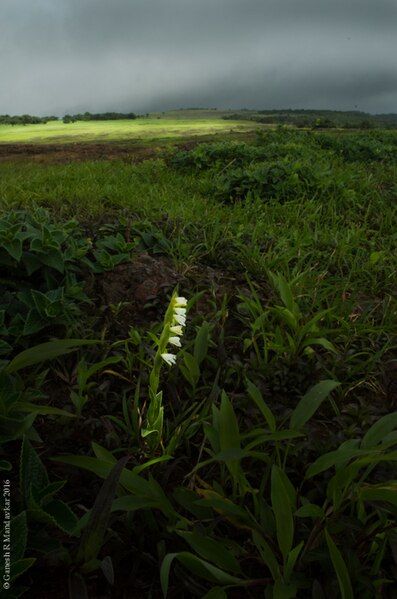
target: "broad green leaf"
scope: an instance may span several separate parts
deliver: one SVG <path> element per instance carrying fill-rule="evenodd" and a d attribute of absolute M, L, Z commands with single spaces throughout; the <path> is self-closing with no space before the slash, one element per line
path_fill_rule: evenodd
<path fill-rule="evenodd" d="M 13 237 L 15 238 L 11 241 L 4 243 L 2 243 L 2 247 L 8 252 L 8 254 L 18 262 L 21 259 L 22 255 L 22 239 L 17 237 Z"/>
<path fill-rule="evenodd" d="M 209 581 L 224 585 L 238 585 L 244 583 L 244 580 L 231 575 L 225 572 L 213 565 L 189 552 L 180 552 L 166 555 L 163 561 L 161 568 L 160 576 L 163 593 L 166 598 L 168 590 L 169 572 L 173 560 L 176 559 L 193 574 L 198 577 Z"/>
<path fill-rule="evenodd" d="M 307 338 L 302 344 L 302 348 L 309 347 L 316 345 L 320 346 L 329 351 L 335 354 L 337 354 L 338 353 L 334 345 L 328 340 L 324 338 L 318 337 L 314 337 L 312 338 Z"/>
<path fill-rule="evenodd" d="M 183 358 L 184 364 L 181 364 L 180 367 L 186 378 L 194 387 L 198 383 L 200 376 L 200 369 L 195 357 L 186 351 L 183 354 Z"/>
<path fill-rule="evenodd" d="M 117 460 L 115 456 L 108 450 L 100 445 L 94 442 L 92 442 L 92 448 L 96 457 L 100 460 L 105 460 L 103 461 L 108 462 L 111 464 L 116 464 Z"/>
<path fill-rule="evenodd" d="M 148 499 L 156 499 L 158 503 L 158 508 L 162 510 L 166 515 L 174 517 L 175 512 L 171 504 L 158 483 L 152 478 L 148 481 L 142 477 L 124 468 L 121 474 L 119 483 L 128 491 L 138 496 Z M 105 460 L 84 456 L 75 456 L 60 456 L 56 458 L 51 458 L 55 461 L 64 463 L 91 471 L 101 478 L 107 478 L 112 468 L 113 464 Z"/>
<path fill-rule="evenodd" d="M 317 384 L 309 390 L 299 402 L 291 416 L 290 423 L 290 427 L 295 430 L 300 430 L 313 415 L 328 396 L 333 389 L 334 389 L 341 384 L 339 382 L 331 380 L 324 380 Z"/>
<path fill-rule="evenodd" d="M 130 495 L 126 495 L 118 498 L 113 501 L 111 510 L 112 512 L 121 511 L 136 511 L 140 509 L 147 509 L 158 508 L 160 507 L 159 502 L 156 498 L 141 497 Z"/>
<path fill-rule="evenodd" d="M 358 492 L 359 498 L 363 501 L 375 502 L 379 501 L 380 502 L 389 503 L 393 505 L 397 508 L 397 481 L 390 481 L 386 483 L 382 483 L 374 485 L 363 485 L 359 487 Z"/>
<path fill-rule="evenodd" d="M 48 501 L 50 499 L 59 491 L 64 487 L 67 481 L 63 480 L 64 481 L 57 481 L 50 483 L 39 492 L 35 494 L 36 496 L 36 500 L 40 503 L 44 501 Z"/>
<path fill-rule="evenodd" d="M 202 362 L 205 358 L 207 354 L 210 338 L 210 334 L 211 328 L 208 322 L 204 322 L 200 327 L 197 333 L 196 338 L 194 344 L 194 356 L 196 363 L 200 366 Z"/>
<path fill-rule="evenodd" d="M 178 554 L 176 553 L 168 553 L 164 558 L 161 566 L 160 573 L 160 578 L 161 586 L 164 598 L 166 598 L 168 593 L 169 579 L 170 569 L 173 561 Z"/>
<path fill-rule="evenodd" d="M 236 416 L 231 403 L 225 392 L 222 392 L 221 405 L 219 415 L 219 424 L 220 446 L 221 451 L 232 449 L 240 449 L 240 437 L 238 423 Z"/>
<path fill-rule="evenodd" d="M 23 558 L 25 553 L 26 547 L 27 537 L 28 531 L 27 524 L 26 511 L 23 511 L 11 520 L 10 526 L 11 534 L 11 551 L 12 561 L 15 562 Z"/>
<path fill-rule="evenodd" d="M 247 380 L 247 389 L 250 396 L 257 406 L 260 411 L 264 417 L 271 431 L 274 432 L 276 431 L 276 422 L 272 412 L 271 411 L 264 401 L 262 395 L 260 391 L 251 381 Z"/>
<path fill-rule="evenodd" d="M 56 523 L 59 528 L 67 533 L 72 534 L 77 525 L 78 521 L 77 517 L 72 511 L 67 504 L 57 499 L 53 499 L 50 503 L 46 504 L 43 508 L 53 519 Z"/>
<path fill-rule="evenodd" d="M 393 412 L 395 413 L 388 414 L 379 419 L 378 421 L 373 424 L 364 436 L 362 440 L 361 446 L 363 449 L 368 448 L 373 448 L 379 444 L 385 437 L 397 427 L 397 412 Z"/>
<path fill-rule="evenodd" d="M 292 331 L 297 331 L 299 326 L 299 322 L 295 315 L 288 308 L 280 306 L 276 306 L 271 310 L 278 315 L 280 320 L 284 322 Z"/>
<path fill-rule="evenodd" d="M 79 365 L 77 372 L 77 381 L 80 389 L 85 387 L 89 379 L 96 374 L 96 373 L 110 365 L 120 362 L 122 356 L 112 356 L 105 359 L 90 366 L 86 365 L 84 362 Z"/>
<path fill-rule="evenodd" d="M 368 451 L 352 448 L 347 448 L 343 450 L 336 450 L 322 455 L 307 469 L 305 477 L 310 478 L 330 468 L 344 463 L 356 457 L 368 455 Z"/>
<path fill-rule="evenodd" d="M 69 534 L 73 534 L 78 522 L 77 518 L 67 505 L 61 501 L 55 500 L 45 503 L 41 501 L 37 501 L 33 494 L 29 497 L 28 506 L 28 520 L 34 521 L 50 525 L 56 527 Z"/>
<path fill-rule="evenodd" d="M 301 339 L 305 339 L 308 333 L 312 333 L 318 331 L 318 327 L 317 323 L 333 310 L 331 308 L 329 309 L 323 310 L 316 313 L 310 320 L 305 323 L 303 327 L 300 328 L 299 332 Z"/>
<path fill-rule="evenodd" d="M 233 409 L 231 402 L 225 392 L 222 392 L 221 403 L 219 414 L 219 439 L 221 451 L 220 453 L 239 451 L 241 451 L 239 430 L 237 418 Z M 225 462 L 231 474 L 236 481 L 241 474 L 239 462 L 239 458 L 226 459 Z"/>
<path fill-rule="evenodd" d="M 269 275 L 272 281 L 273 285 L 277 290 L 282 300 L 285 307 L 289 310 L 295 315 L 299 314 L 298 308 L 294 300 L 291 288 L 286 280 L 283 275 L 269 272 Z"/>
<path fill-rule="evenodd" d="M 269 545 L 263 537 L 256 531 L 254 531 L 252 536 L 255 544 L 259 552 L 262 559 L 268 568 L 274 580 L 278 579 L 280 576 L 280 570 L 278 562 L 272 550 Z"/>
<path fill-rule="evenodd" d="M 172 459 L 173 459 L 173 457 L 169 455 L 165 455 L 154 458 L 153 458 L 137 466 L 133 467 L 132 472 L 135 474 L 139 474 L 143 471 L 158 463 L 168 461 Z"/>
<path fill-rule="evenodd" d="M 291 584 L 287 584 L 280 579 L 275 581 L 273 592 L 273 599 L 292 599 L 296 597 L 297 590 L 296 586 Z"/>
<path fill-rule="evenodd" d="M 39 457 L 28 440 L 25 437 L 23 440 L 20 459 L 20 485 L 21 493 L 26 503 L 29 501 L 31 494 L 40 493 L 40 491 L 48 486 L 49 482 L 47 472 Z"/>
<path fill-rule="evenodd" d="M 324 518 L 324 510 L 320 506 L 311 503 L 307 503 L 298 509 L 295 513 L 295 517 L 306 518 Z"/>
<path fill-rule="evenodd" d="M 93 340 L 69 339 L 65 339 L 61 340 L 56 340 L 37 345 L 21 352 L 6 366 L 6 371 L 12 373 L 24 368 L 44 361 L 53 359 L 60 356 L 74 351 L 81 346 L 91 345 L 99 343 L 99 341 Z"/>
<path fill-rule="evenodd" d="M 285 561 L 292 547 L 294 532 L 294 527 L 292 510 L 289 496 L 284 484 L 282 476 L 280 474 L 280 469 L 274 464 L 271 474 L 271 502 L 276 521 L 277 538 L 278 544 Z"/>
<path fill-rule="evenodd" d="M 279 468 L 278 470 L 278 474 L 281 479 L 288 496 L 292 510 L 295 511 L 296 507 L 296 501 L 297 493 L 295 488 L 289 479 L 285 471 Z"/>
<path fill-rule="evenodd" d="M 88 599 L 88 592 L 86 584 L 84 579 L 81 573 L 75 570 L 71 569 L 70 570 L 68 585 L 69 597 L 72 599 Z"/>
<path fill-rule="evenodd" d="M 12 346 L 8 343 L 5 341 L 0 339 L 0 355 L 5 355 L 11 352 L 12 350 Z"/>
<path fill-rule="evenodd" d="M 290 430 L 283 430 L 277 431 L 273 433 L 268 433 L 262 434 L 262 432 L 259 428 L 258 431 L 254 431 L 258 436 L 245 446 L 245 450 L 250 450 L 258 445 L 260 445 L 268 442 L 288 440 L 302 437 L 305 435 L 302 433 Z M 248 434 L 251 438 L 252 433 Z"/>
<path fill-rule="evenodd" d="M 220 542 L 207 536 L 202 536 L 195 532 L 177 531 L 177 534 L 183 538 L 198 555 L 214 564 L 218 567 L 236 574 L 240 574 L 241 572 L 240 565 L 232 553 Z"/>
<path fill-rule="evenodd" d="M 209 507 L 224 517 L 240 523 L 243 525 L 253 527 L 251 528 L 256 528 L 256 523 L 251 518 L 248 512 L 243 509 L 242 507 L 238 506 L 228 499 L 223 497 L 214 491 L 205 490 L 200 493 L 204 498 L 195 502 L 199 506 Z"/>
<path fill-rule="evenodd" d="M 4 442 L 20 438 L 31 428 L 34 421 L 36 417 L 36 414 L 30 414 L 23 418 L 12 418 L 0 415 L 0 441 Z"/>
<path fill-rule="evenodd" d="M 294 549 L 292 549 L 288 555 L 287 560 L 284 571 L 284 578 L 286 582 L 289 582 L 293 572 L 296 562 L 303 547 L 305 541 L 301 541 Z"/>
<path fill-rule="evenodd" d="M 227 595 L 225 591 L 225 590 L 220 587 L 214 587 L 201 599 L 227 599 Z"/>
<path fill-rule="evenodd" d="M 20 411 L 30 413 L 44 415 L 52 415 L 68 417 L 74 418 L 76 414 L 73 414 L 65 410 L 58 408 L 50 406 L 29 403 L 27 402 L 18 402 L 17 406 Z"/>
<path fill-rule="evenodd" d="M 101 488 L 93 506 L 88 523 L 83 533 L 77 555 L 77 562 L 86 563 L 96 559 L 101 548 L 105 535 L 118 482 L 124 467 L 129 460 L 128 456 L 119 460 L 112 468 Z"/>
<path fill-rule="evenodd" d="M 34 558 L 25 558 L 18 560 L 15 562 L 11 563 L 11 570 L 10 574 L 13 581 L 25 572 L 35 563 L 36 559 Z"/>
<path fill-rule="evenodd" d="M 337 577 L 339 586 L 341 593 L 342 599 L 354 599 L 353 591 L 348 571 L 342 555 L 329 534 L 327 530 L 325 530 L 325 536 L 331 558 Z"/>
<path fill-rule="evenodd" d="M 197 520 L 211 519 L 213 516 L 212 510 L 209 508 L 201 507 L 197 505 L 198 495 L 193 491 L 185 487 L 177 487 L 173 493 L 173 497 L 177 503 L 181 506 L 187 511 L 194 515 Z"/>

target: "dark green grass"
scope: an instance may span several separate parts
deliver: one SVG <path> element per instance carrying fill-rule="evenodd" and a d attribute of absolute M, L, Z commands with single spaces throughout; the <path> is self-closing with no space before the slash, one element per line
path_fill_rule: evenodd
<path fill-rule="evenodd" d="M 394 283 L 396 206 L 396 169 L 395 165 L 333 162 L 330 177 L 335 185 L 324 192 L 309 194 L 303 189 L 280 204 L 277 197 L 269 197 L 266 202 L 254 195 L 243 201 L 228 205 L 214 199 L 213 190 L 222 174 L 215 172 L 182 171 L 172 168 L 162 160 L 150 160 L 135 166 L 117 161 L 82 162 L 65 165 L 38 165 L 31 163 L 1 163 L 0 168 L 0 201 L 3 210 L 37 204 L 46 206 L 56 215 L 66 218 L 74 215 L 81 221 L 112 218 L 121 211 L 157 223 L 161 221 L 171 240 L 174 259 L 192 264 L 202 260 L 254 274 L 264 274 L 266 268 L 279 270 L 288 275 L 304 272 L 321 274 L 325 286 L 328 280 L 338 280 L 343 292 L 355 287 L 363 294 L 377 295 L 391 292 Z"/>
<path fill-rule="evenodd" d="M 63 165 L 37 165 L 30 163 L 4 163 L 0 165 L 0 197 L 3 210 L 35 204 L 46 206 L 59 219 L 74 217 L 83 222 L 112 221 L 122 215 L 133 220 L 146 220 L 159 228 L 169 241 L 169 252 L 178 267 L 184 271 L 203 265 L 239 273 L 246 273 L 255 280 L 265 278 L 267 270 L 281 273 L 294 284 L 303 304 L 310 310 L 316 307 L 331 308 L 344 333 L 347 346 L 358 336 L 363 346 L 366 338 L 376 340 L 374 353 L 387 350 L 396 317 L 396 309 L 392 296 L 395 289 L 396 263 L 396 166 L 389 162 L 347 162 L 332 152 L 312 147 L 313 140 L 304 136 L 292 151 L 314 169 L 322 167 L 326 184 L 322 184 L 321 171 L 314 190 L 302 184 L 281 202 L 276 190 L 272 196 L 264 198 L 252 193 L 243 200 L 225 204 L 214 197 L 214 192 L 229 166 L 206 170 L 174 168 L 168 160 L 152 160 L 136 165 L 115 161 L 86 162 Z M 281 137 L 275 152 L 279 151 L 286 161 L 285 146 L 291 153 L 291 141 Z"/>
<path fill-rule="evenodd" d="M 78 467 L 91 469 L 92 451 L 105 462 L 128 454 L 130 467 L 145 465 L 136 495 L 120 492 L 132 509 L 104 519 L 99 537 L 100 559 L 110 555 L 115 568 L 115 596 L 161 597 L 159 569 L 166 553 L 188 549 L 217 564 L 223 551 L 239 559 L 244 585 L 230 592 L 228 578 L 208 578 L 195 559 L 172 565 L 169 597 L 256 597 L 264 595 L 278 597 L 339 596 L 337 582 L 343 574 L 346 597 L 351 597 L 349 575 L 360 597 L 393 596 L 393 526 L 395 454 L 383 455 L 395 445 L 395 415 L 377 430 L 375 447 L 352 483 L 348 464 L 360 439 L 374 422 L 395 409 L 396 309 L 396 166 L 393 160 L 394 137 L 378 135 L 338 139 L 276 131 L 254 144 L 215 144 L 137 164 L 115 161 L 82 162 L 59 165 L 11 162 L 0 163 L 0 213 L 26 209 L 18 218 L 35 221 L 35 226 L 12 233 L 12 217 L 2 225 L 4 277 L 0 281 L 13 301 L 4 300 L 3 321 L 20 309 L 17 299 L 24 300 L 23 313 L 38 311 L 42 319 L 29 337 L 23 320 L 9 332 L 2 349 L 6 359 L 53 336 L 103 340 L 95 346 L 23 371 L 14 378 L 14 394 L 4 394 L 3 406 L 9 408 L 9 396 L 25 399 L 11 409 L 26 410 L 26 398 L 78 413 L 73 421 L 40 416 L 28 434 L 50 473 L 50 480 L 68 479 L 61 496 L 86 523 L 88 509 L 105 513 L 96 475 L 105 476 L 110 463 L 83 476 Z M 190 300 L 187 324 L 176 365 L 161 372 L 164 412 L 163 446 L 171 461 L 156 464 L 163 448 L 156 448 L 155 461 L 140 433 L 150 399 L 148 383 L 154 344 L 174 281 L 168 271 L 176 269 L 180 292 Z M 79 538 L 58 532 L 63 550 L 43 547 L 48 520 L 35 522 L 35 510 L 29 510 L 29 555 L 39 556 L 31 571 L 31 597 L 41 597 L 78 570 Z M 295 520 L 294 544 L 304 544 L 293 586 L 273 585 L 264 544 L 258 555 L 252 532 L 260 530 L 282 564 L 280 537 L 288 517 Z M 280 434 L 301 397 L 317 382 L 331 379 L 333 395 L 313 414 L 316 392 L 304 400 L 312 418 L 299 437 L 268 437 L 276 422 Z M 344 458 L 336 470 L 340 487 L 327 488 L 334 467 L 311 482 L 306 471 L 317 458 L 338 448 Z M 120 290 L 131 290 L 113 300 L 107 294 L 117 278 L 120 251 L 122 272 L 133 278 L 145 251 L 152 255 L 148 269 L 132 286 L 123 278 Z M 96 564 L 81 569 L 92 596 L 98 596 L 106 583 Z M 145 303 L 136 292 L 165 270 L 171 280 Z M 17 495 L 18 436 L 5 444 L 2 451 L 12 467 Z M 359 496 L 368 483 L 390 482 L 363 504 Z M 40 466 L 25 440 L 25 478 Z M 224 545 L 188 545 L 190 531 Z M 256 433 L 265 435 L 253 454 L 240 453 Z M 316 511 L 309 518 L 290 513 L 294 504 Z M 249 379 L 258 386 L 255 402 L 249 399 Z M 226 589 L 207 595 L 209 580 Z M 50 255 L 65 263 L 54 274 Z M 41 270 L 31 272 L 32 254 L 41 262 Z M 58 302 L 63 286 L 68 290 L 66 305 Z M 22 262 L 9 261 L 21 245 Z M 63 224 L 73 216 L 83 226 Z M 341 556 L 330 559 L 334 542 Z M 42 576 L 52 566 L 58 577 Z M 25 293 L 33 288 L 35 307 Z M 44 205 L 52 215 L 34 209 Z M 72 459 L 58 455 L 73 452 Z"/>

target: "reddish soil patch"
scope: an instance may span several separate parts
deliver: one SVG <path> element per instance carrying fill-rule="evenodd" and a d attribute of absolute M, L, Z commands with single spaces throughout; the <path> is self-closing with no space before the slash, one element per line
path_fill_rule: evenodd
<path fill-rule="evenodd" d="M 94 282 L 95 289 L 94 294 L 107 309 L 112 323 L 113 334 L 125 335 L 131 326 L 145 323 L 158 318 L 158 313 L 167 303 L 167 292 L 170 288 L 174 288 L 182 277 L 173 269 L 171 261 L 164 257 L 152 257 L 146 253 L 142 253 L 133 257 L 131 262 L 119 265 L 111 271 L 106 272 L 96 278 Z"/>
<path fill-rule="evenodd" d="M 127 162 L 138 162 L 159 156 L 167 147 L 174 146 L 182 150 L 191 150 L 200 142 L 209 142 L 223 139 L 221 135 L 213 134 L 190 139 L 188 138 L 178 143 L 173 140 L 156 142 L 156 145 L 146 146 L 141 142 L 128 141 L 120 142 L 107 141 L 100 143 L 91 142 L 87 143 L 73 142 L 62 144 L 35 144 L 13 143 L 0 143 L 0 162 L 7 161 L 31 161 L 39 163 L 49 163 L 60 164 L 77 161 L 98 160 L 123 160 Z M 246 141 L 253 139 L 255 134 L 251 132 L 235 132 L 229 135 L 228 139 L 242 140 Z"/>
<path fill-rule="evenodd" d="M 136 162 L 155 157 L 159 152 L 159 148 L 153 147 L 146 147 L 141 145 L 125 144 L 120 144 L 109 142 L 104 143 L 93 143 L 47 144 L 0 144 L 0 161 L 19 160 L 28 160 L 40 163 L 66 163 L 74 161 L 97 160 L 116 160 L 114 159 Z"/>

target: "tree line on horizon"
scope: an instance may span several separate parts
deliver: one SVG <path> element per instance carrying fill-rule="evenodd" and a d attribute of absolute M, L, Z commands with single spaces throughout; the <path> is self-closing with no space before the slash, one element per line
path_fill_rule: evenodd
<path fill-rule="evenodd" d="M 133 112 L 125 113 L 112 112 L 96 113 L 85 112 L 72 115 L 66 114 L 63 118 L 63 123 L 69 123 L 79 121 L 94 121 L 115 120 L 136 119 L 137 115 Z"/>
<path fill-rule="evenodd" d="M 54 121 L 58 120 L 58 117 L 53 115 L 51 116 L 45 116 L 41 117 L 28 114 L 18 115 L 10 115 L 6 114 L 4 115 L 0 115 L 0 124 L 9 125 L 16 125 L 39 124 L 44 124 L 50 121 Z"/>
<path fill-rule="evenodd" d="M 226 120 L 248 120 L 265 124 L 292 125 L 299 128 L 326 129 L 328 128 L 359 129 L 388 128 L 393 128 L 397 127 L 397 114 L 372 114 L 360 111 L 342 111 L 324 110 L 304 109 L 262 110 L 251 111 L 247 109 L 239 110 L 222 117 Z"/>
<path fill-rule="evenodd" d="M 61 119 L 57 116 L 54 115 L 42 117 L 28 114 L 18 115 L 0 115 L 0 124 L 11 125 L 45 124 L 48 122 L 61 120 L 65 123 L 69 123 L 79 121 L 88 121 L 132 119 L 136 119 L 137 115 L 134 112 L 124 113 L 113 112 L 95 113 L 86 112 L 82 114 L 75 114 L 73 115 L 67 114 Z"/>
<path fill-rule="evenodd" d="M 299 128 L 321 129 L 338 127 L 348 129 L 397 128 L 397 114 L 371 114 L 360 111 L 343 111 L 307 109 L 253 110 L 242 108 L 241 110 L 231 111 L 223 115 L 224 120 L 247 120 L 267 124 L 292 125 Z M 44 124 L 48 122 L 61 120 L 66 124 L 78 121 L 98 121 L 135 119 L 139 117 L 148 116 L 150 114 L 138 115 L 133 112 L 124 113 L 116 112 L 91 113 L 87 111 L 83 113 L 66 114 L 62 117 L 54 116 L 39 116 L 27 114 L 19 115 L 0 115 L 0 125 L 19 125 Z M 191 108 L 192 111 L 200 109 Z"/>

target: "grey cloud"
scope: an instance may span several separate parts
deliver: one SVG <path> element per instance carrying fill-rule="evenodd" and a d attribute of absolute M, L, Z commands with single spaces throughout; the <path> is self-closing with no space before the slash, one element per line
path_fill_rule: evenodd
<path fill-rule="evenodd" d="M 223 107 L 314 107 L 350 109 L 357 105 L 362 109 L 376 112 L 397 111 L 397 37 L 395 33 L 397 0 L 195 0 L 0 0 L 0 113 L 36 112 L 41 113 L 81 110 L 129 110 L 144 111 L 189 105 L 207 105 Z"/>

